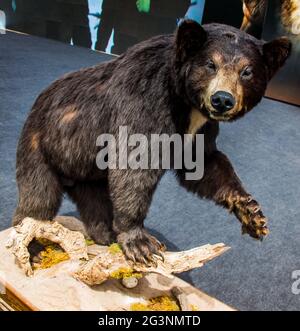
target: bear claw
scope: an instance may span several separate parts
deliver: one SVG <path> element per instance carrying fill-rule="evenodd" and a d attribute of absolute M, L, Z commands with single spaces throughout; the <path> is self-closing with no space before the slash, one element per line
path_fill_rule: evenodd
<path fill-rule="evenodd" d="M 242 224 L 242 234 L 248 233 L 252 237 L 256 239 L 262 240 L 267 234 L 268 236 L 269 231 L 267 227 L 267 219 L 262 213 L 260 205 L 253 199 L 248 198 L 241 200 L 236 204 L 235 209 L 235 214 Z"/>
<path fill-rule="evenodd" d="M 165 249 L 165 245 L 159 242 L 156 238 L 149 234 L 146 230 L 142 229 L 134 229 L 127 232 L 124 232 L 118 235 L 117 239 L 122 248 L 123 252 L 127 258 L 135 263 L 141 263 L 145 265 L 153 265 L 157 264 L 157 259 L 163 259 L 162 251 L 166 250 Z"/>

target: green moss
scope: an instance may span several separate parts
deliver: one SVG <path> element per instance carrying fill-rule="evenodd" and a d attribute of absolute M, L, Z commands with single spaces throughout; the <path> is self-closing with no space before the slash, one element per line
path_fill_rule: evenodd
<path fill-rule="evenodd" d="M 121 253 L 123 254 L 121 247 L 118 243 L 114 243 L 110 245 L 108 249 L 111 254 L 116 254 Z"/>
<path fill-rule="evenodd" d="M 130 268 L 123 267 L 113 271 L 110 275 L 110 277 L 116 279 L 121 279 L 133 277 L 138 278 L 136 279 L 142 278 L 142 274 L 134 271 L 134 270 Z"/>
<path fill-rule="evenodd" d="M 175 299 L 169 296 L 160 296 L 149 299 L 147 303 L 133 303 L 131 306 L 131 311 L 180 311 L 180 308 L 177 303 Z"/>
<path fill-rule="evenodd" d="M 85 240 L 85 241 L 88 247 L 89 246 L 95 244 L 95 243 L 92 239 L 88 238 L 86 239 Z"/>

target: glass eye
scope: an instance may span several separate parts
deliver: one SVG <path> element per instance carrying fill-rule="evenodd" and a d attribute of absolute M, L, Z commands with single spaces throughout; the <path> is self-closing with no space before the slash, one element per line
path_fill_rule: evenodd
<path fill-rule="evenodd" d="M 246 69 L 245 67 L 241 73 L 241 77 L 244 79 L 251 79 L 253 75 L 253 72 L 251 67 L 246 67 Z"/>
<path fill-rule="evenodd" d="M 206 64 L 206 67 L 210 70 L 214 72 L 215 72 L 217 68 L 216 67 L 215 63 L 211 60 L 208 60 Z"/>

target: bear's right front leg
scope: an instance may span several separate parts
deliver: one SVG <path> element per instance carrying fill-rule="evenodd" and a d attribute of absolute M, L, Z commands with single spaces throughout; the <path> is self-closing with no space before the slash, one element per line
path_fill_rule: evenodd
<path fill-rule="evenodd" d="M 204 175 L 202 179 L 197 181 L 190 181 L 185 179 L 185 172 L 181 170 L 177 171 L 178 178 L 181 185 L 191 192 L 198 194 L 199 197 L 214 200 L 217 204 L 226 208 L 231 212 L 233 212 L 242 224 L 242 233 L 248 233 L 252 238 L 261 239 L 268 234 L 267 221 L 261 210 L 260 206 L 243 187 L 229 160 L 224 154 L 217 150 L 214 151 L 205 155 L 205 164 Z"/>
<path fill-rule="evenodd" d="M 110 170 L 109 177 L 109 185 L 114 217 L 113 224 L 113 229 L 117 235 L 117 241 L 121 246 L 126 257 L 132 261 L 147 264 L 154 261 L 154 255 L 161 256 L 161 251 L 165 250 L 165 246 L 145 230 L 143 223 L 149 209 L 156 186 L 162 174 L 162 170 L 136 170 L 128 169 L 124 170 L 118 169 Z"/>

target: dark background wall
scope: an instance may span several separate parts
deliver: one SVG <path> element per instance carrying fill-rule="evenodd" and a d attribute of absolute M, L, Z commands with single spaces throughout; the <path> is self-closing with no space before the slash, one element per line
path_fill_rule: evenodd
<path fill-rule="evenodd" d="M 154 35 L 173 32 L 181 19 L 187 17 L 203 23 L 217 22 L 232 25 L 238 28 L 241 27 L 258 38 L 262 35 L 264 39 L 269 40 L 281 35 L 288 35 L 293 43 L 293 53 L 288 63 L 272 82 L 267 92 L 267 96 L 280 100 L 300 105 L 300 1 L 292 0 L 208 0 L 68 0 L 0 0 L 0 9 L 5 12 L 7 28 L 76 45 L 116 54 L 121 54 L 131 46 Z M 290 23 L 295 14 L 295 6 L 298 2 L 298 22 Z M 298 29 L 293 29 L 288 25 L 293 23 Z M 288 8 L 284 12 L 283 8 Z"/>
<path fill-rule="evenodd" d="M 215 0 L 208 0 L 205 4 L 203 17 L 202 24 L 216 22 L 224 24 L 229 24 L 238 28 L 241 26 L 243 18 L 242 1 L 240 0 L 221 0 L 223 1 Z"/>
<path fill-rule="evenodd" d="M 86 0 L 0 0 L 0 7 L 5 13 L 7 17 L 7 28 L 35 35 L 58 40 L 76 45 L 119 54 L 123 52 L 132 45 L 155 35 L 166 33 L 172 33 L 180 20 L 185 17 L 201 21 L 205 0 Z"/>

